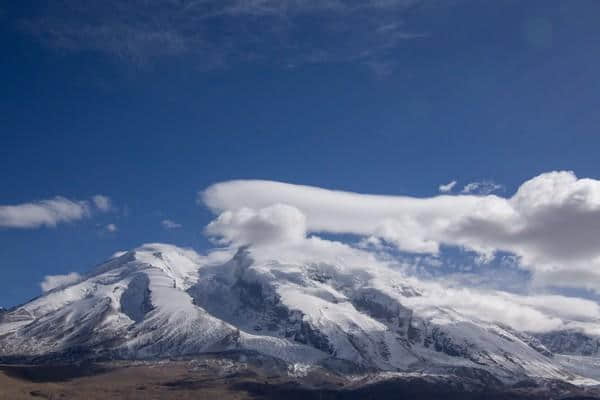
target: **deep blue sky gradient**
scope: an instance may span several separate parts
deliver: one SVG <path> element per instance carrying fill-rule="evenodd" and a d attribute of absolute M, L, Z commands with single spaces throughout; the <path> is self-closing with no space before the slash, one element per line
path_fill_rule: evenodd
<path fill-rule="evenodd" d="M 600 178 L 600 111 L 600 2 L 582 1 L 573 2 L 551 1 L 465 1 L 444 9 L 426 8 L 410 16 L 410 24 L 428 36 L 404 41 L 388 57 L 394 64 L 389 73 L 377 74 L 362 63 L 349 60 L 302 64 L 290 68 L 278 62 L 279 53 L 267 54 L 266 60 L 234 62 L 220 68 L 201 68 L 184 55 L 148 61 L 141 65 L 94 50 L 72 51 L 50 47 L 18 27 L 20 19 L 38 10 L 34 4 L 5 5 L 0 26 L 2 93 L 0 97 L 0 204 L 8 205 L 61 196 L 82 200 L 100 192 L 111 197 L 118 211 L 54 228 L 26 229 L 0 229 L 0 305 L 12 306 L 40 293 L 39 283 L 45 275 L 87 270 L 115 252 L 158 240 L 203 250 L 209 246 L 201 231 L 212 216 L 195 201 L 197 192 L 212 183 L 228 179 L 261 178 L 367 193 L 435 196 L 438 185 L 456 179 L 461 185 L 478 180 L 493 180 L 506 188 L 498 194 L 509 196 L 525 180 L 547 170 L 572 169 L 581 177 Z M 165 217 L 183 224 L 182 229 L 164 230 L 159 223 Z M 541 24 L 540 43 L 526 34 Z M 120 228 L 116 233 L 105 233 L 102 227 L 113 222 Z M 542 30 L 551 25 L 551 37 Z"/>

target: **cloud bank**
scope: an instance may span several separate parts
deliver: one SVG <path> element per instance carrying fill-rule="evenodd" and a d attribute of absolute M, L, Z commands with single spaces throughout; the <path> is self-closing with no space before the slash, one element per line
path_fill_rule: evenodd
<path fill-rule="evenodd" d="M 571 329 L 585 332 L 592 335 L 600 335 L 598 324 L 600 317 L 600 306 L 595 301 L 579 298 L 556 295 L 517 295 L 501 291 L 481 290 L 470 288 L 449 288 L 444 285 L 420 281 L 413 284 L 423 289 L 422 295 L 404 299 L 406 305 L 416 310 L 430 310 L 440 308 L 448 308 L 466 316 L 490 322 L 499 323 L 527 332 L 544 332 Z"/>
<path fill-rule="evenodd" d="M 533 273 L 534 282 L 538 285 L 581 288 L 600 291 L 600 181 L 592 179 L 579 179 L 569 170 L 541 174 L 523 183 L 513 196 L 506 198 L 493 195 L 444 195 L 428 198 L 359 194 L 277 182 L 252 180 L 223 182 L 211 186 L 199 195 L 199 201 L 207 205 L 218 217 L 207 229 L 207 233 L 226 242 L 248 244 L 296 240 L 308 233 L 354 234 L 362 237 L 378 239 L 402 252 L 429 254 L 438 254 L 441 245 L 457 246 L 489 258 L 499 251 L 512 253 L 518 256 L 520 265 Z"/>
<path fill-rule="evenodd" d="M 11 228 L 31 229 L 45 226 L 54 228 L 57 224 L 71 222 L 90 217 L 94 211 L 106 212 L 110 210 L 110 199 L 102 195 L 97 195 L 93 197 L 91 202 L 87 201 L 77 201 L 58 196 L 52 199 L 14 205 L 8 205 L 0 206 L 0 227 Z"/>

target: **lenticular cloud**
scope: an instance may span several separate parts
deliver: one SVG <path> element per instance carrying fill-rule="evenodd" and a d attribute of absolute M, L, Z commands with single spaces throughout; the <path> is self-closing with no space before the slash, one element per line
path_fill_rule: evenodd
<path fill-rule="evenodd" d="M 520 257 L 521 265 L 534 272 L 534 279 L 546 285 L 580 287 L 600 291 L 600 228 L 600 181 L 592 179 L 579 179 L 572 171 L 546 172 L 523 183 L 512 197 L 461 195 L 444 195 L 428 198 L 360 194 L 271 181 L 243 180 L 223 182 L 211 186 L 199 195 L 199 200 L 220 216 L 208 227 L 207 232 L 230 242 L 243 241 L 246 245 L 267 240 L 274 242 L 280 238 L 288 240 L 299 232 L 352 234 L 380 239 L 404 252 L 434 254 L 438 252 L 441 245 L 458 246 L 491 258 L 497 251 L 511 252 Z"/>

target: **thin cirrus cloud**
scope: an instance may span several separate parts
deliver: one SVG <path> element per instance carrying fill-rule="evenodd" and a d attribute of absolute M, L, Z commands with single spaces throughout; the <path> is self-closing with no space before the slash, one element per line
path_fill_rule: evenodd
<path fill-rule="evenodd" d="M 4 205 L 0 206 L 0 227 L 7 228 L 32 229 L 43 227 L 54 227 L 61 223 L 67 223 L 91 217 L 95 211 L 106 212 L 110 210 L 110 200 L 107 196 L 97 195 L 90 201 L 78 201 L 59 196 L 51 199 L 13 205 Z"/>
<path fill-rule="evenodd" d="M 163 219 L 161 222 L 162 227 L 168 230 L 181 228 L 182 226 L 182 225 L 173 221 L 169 219 Z"/>
<path fill-rule="evenodd" d="M 492 193 L 503 189 L 503 186 L 492 181 L 482 181 L 480 182 L 472 182 L 465 185 L 461 192 L 465 194 L 472 194 L 487 195 Z"/>
<path fill-rule="evenodd" d="M 184 1 L 158 0 L 150 2 L 141 0 L 124 1 L 114 0 L 95 2 L 72 0 L 49 0 L 41 12 L 29 15 L 21 15 L 16 25 L 23 31 L 39 40 L 48 47 L 66 51 L 95 51 L 140 65 L 158 58 L 187 56 L 189 62 L 208 68 L 222 67 L 233 62 L 248 60 L 265 60 L 293 68 L 298 65 L 333 62 L 358 62 L 370 67 L 377 73 L 387 73 L 395 62 L 389 54 L 404 41 L 426 39 L 427 34 L 408 27 L 406 21 L 407 13 L 414 10 L 423 0 L 397 0 L 358 2 L 351 0 L 298 1 L 294 0 L 200 0 Z M 320 20 L 319 24 L 309 23 L 308 17 Z"/>
<path fill-rule="evenodd" d="M 224 242 L 249 244 L 296 240 L 310 233 L 354 234 L 362 237 L 379 239 L 403 252 L 427 254 L 438 254 L 441 245 L 458 246 L 490 259 L 498 251 L 516 254 L 520 266 L 532 272 L 534 285 L 582 288 L 599 291 L 600 272 L 600 181 L 593 179 L 580 179 L 571 171 L 556 171 L 539 175 L 523 183 L 511 197 L 465 194 L 424 198 L 359 194 L 270 181 L 244 180 L 224 182 L 213 185 L 199 194 L 199 201 L 205 204 L 218 216 L 206 229 L 207 234 Z"/>

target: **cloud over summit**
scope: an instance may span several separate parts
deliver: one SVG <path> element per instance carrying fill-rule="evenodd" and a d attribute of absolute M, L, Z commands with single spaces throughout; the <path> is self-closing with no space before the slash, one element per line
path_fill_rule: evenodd
<path fill-rule="evenodd" d="M 259 245 L 286 242 L 298 242 L 304 239 L 306 234 L 306 216 L 293 206 L 278 204 L 257 210 L 242 208 L 238 210 L 226 211 L 220 214 L 217 219 L 210 223 L 206 228 L 206 233 L 211 236 L 220 237 L 222 241 L 234 243 L 238 245 Z"/>
<path fill-rule="evenodd" d="M 556 171 L 542 174 L 523 183 L 512 197 L 506 198 L 490 194 L 477 196 L 465 194 L 424 198 L 359 194 L 270 181 L 232 181 L 215 184 L 200 194 L 199 199 L 220 216 L 207 229 L 208 234 L 220 236 L 230 241 L 242 240 L 247 243 L 286 236 L 281 233 L 297 225 L 313 233 L 353 234 L 365 237 L 379 238 L 403 252 L 437 254 L 441 245 L 457 246 L 491 258 L 498 250 L 518 255 L 522 266 L 532 271 L 535 280 L 551 286 L 582 287 L 600 291 L 595 283 L 600 281 L 600 192 L 600 181 L 592 179 L 579 179 L 571 171 Z M 263 211 L 274 205 L 292 207 L 300 217 L 276 219 L 279 232 L 267 229 L 274 220 L 272 215 Z M 561 272 L 573 274 L 569 281 L 554 281 L 549 275 L 559 276 Z"/>

